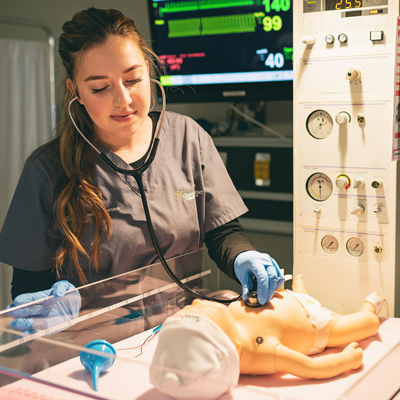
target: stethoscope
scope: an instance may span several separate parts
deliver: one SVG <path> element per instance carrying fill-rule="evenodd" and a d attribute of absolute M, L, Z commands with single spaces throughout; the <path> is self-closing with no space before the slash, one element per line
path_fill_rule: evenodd
<path fill-rule="evenodd" d="M 115 171 L 125 175 L 131 176 L 136 180 L 141 197 L 146 218 L 147 224 L 154 247 L 162 265 L 168 274 L 175 283 L 184 290 L 194 296 L 205 300 L 216 301 L 221 303 L 228 304 L 234 301 L 241 299 L 241 295 L 231 300 L 228 300 L 212 298 L 197 292 L 186 286 L 172 271 L 169 267 L 163 255 L 158 243 L 153 227 L 146 196 L 142 180 L 142 175 L 144 171 L 146 171 L 155 158 L 160 139 L 159 137 L 164 116 L 166 100 L 165 99 L 165 93 L 163 87 L 159 81 L 153 79 L 149 79 L 158 85 L 161 91 L 162 97 L 162 109 L 158 125 L 148 158 L 142 166 L 129 170 L 118 167 L 113 161 L 93 145 L 82 133 L 73 119 L 70 108 L 72 103 L 79 98 L 78 96 L 74 97 L 68 104 L 68 111 L 72 122 L 76 129 L 82 137 L 95 151 L 105 163 Z"/>

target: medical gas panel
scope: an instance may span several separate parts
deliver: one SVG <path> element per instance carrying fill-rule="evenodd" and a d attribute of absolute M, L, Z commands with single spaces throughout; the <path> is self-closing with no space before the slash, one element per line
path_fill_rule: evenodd
<path fill-rule="evenodd" d="M 399 259 L 398 255 L 400 227 L 398 220 L 399 200 L 399 179 L 398 162 L 392 160 L 392 140 L 396 109 L 395 98 L 400 68 L 396 66 L 397 17 L 399 12 L 399 0 L 294 0 L 294 255 L 294 274 L 304 274 L 309 293 L 319 299 L 323 305 L 341 313 L 357 311 L 368 294 L 376 290 L 387 299 L 390 315 L 400 316 Z"/>

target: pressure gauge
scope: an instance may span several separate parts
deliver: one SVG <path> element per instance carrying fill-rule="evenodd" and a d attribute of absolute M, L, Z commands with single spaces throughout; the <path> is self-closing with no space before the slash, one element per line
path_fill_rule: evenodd
<path fill-rule="evenodd" d="M 306 185 L 306 189 L 309 196 L 313 199 L 317 201 L 324 201 L 328 199 L 331 195 L 333 190 L 333 185 L 331 180 L 326 174 L 317 172 L 319 173 L 312 174 L 307 180 Z"/>
<path fill-rule="evenodd" d="M 358 257 L 362 255 L 364 251 L 364 244 L 360 238 L 356 237 L 352 237 L 347 241 L 346 246 L 348 252 L 353 256 Z"/>
<path fill-rule="evenodd" d="M 306 123 L 306 127 L 309 134 L 313 137 L 317 139 L 323 139 L 327 137 L 331 132 L 333 128 L 333 120 L 330 114 L 323 110 L 316 110 L 311 113 L 307 118 Z"/>
<path fill-rule="evenodd" d="M 321 245 L 324 251 L 329 254 L 333 254 L 337 251 L 339 246 L 338 241 L 333 235 L 327 235 L 323 237 L 321 241 Z"/>

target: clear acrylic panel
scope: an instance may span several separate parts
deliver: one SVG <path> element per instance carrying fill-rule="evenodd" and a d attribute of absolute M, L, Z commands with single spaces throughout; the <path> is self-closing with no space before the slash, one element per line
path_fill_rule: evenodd
<path fill-rule="evenodd" d="M 53 399 L 129 399 L 138 398 L 148 391 L 148 398 L 169 398 L 156 391 L 149 381 L 149 368 L 156 341 L 152 341 L 158 333 L 158 328 L 166 318 L 192 302 L 193 298 L 176 285 L 159 262 L 146 267 L 105 280 L 80 287 L 57 299 L 52 296 L 7 310 L 0 311 L 0 398 L 9 400 L 22 398 Z M 207 266 L 203 266 L 203 250 L 168 260 L 169 268 L 190 288 L 203 294 L 213 295 L 207 284 L 212 281 L 211 275 L 216 274 Z M 113 359 L 113 364 L 108 371 L 101 374 L 98 383 L 98 391 L 94 391 L 92 375 L 83 367 L 80 357 L 85 346 L 95 340 L 107 340 L 116 350 L 116 355 L 106 355 L 95 350 L 85 348 L 85 352 Z M 26 333 L 10 328 L 12 318 L 10 311 L 29 318 L 35 313 L 34 330 Z"/>
<path fill-rule="evenodd" d="M 166 317 L 173 314 L 192 301 L 192 297 L 174 283 L 159 262 L 146 267 L 98 282 L 83 286 L 68 292 L 62 297 L 57 299 L 53 296 L 6 310 L 0 311 L 0 326 L 7 329 L 0 337 L 0 366 L 7 366 L 28 374 L 32 374 L 70 358 L 69 349 L 59 353 L 52 351 L 46 351 L 41 342 L 36 344 L 35 338 L 45 337 L 53 341 L 83 346 L 92 340 L 100 338 L 108 341 L 112 344 L 160 325 Z M 171 269 L 188 287 L 201 293 L 209 292 L 203 285 L 203 277 L 211 273 L 209 269 L 202 272 L 202 250 L 167 260 Z M 34 318 L 35 333 L 22 336 L 21 331 L 13 331 L 9 324 L 13 319 L 9 312 L 11 311 L 19 316 L 40 314 Z"/>
<path fill-rule="evenodd" d="M 167 317 L 175 313 L 193 300 L 192 296 L 187 294 L 173 282 L 161 265 L 157 263 L 119 276 L 78 288 L 57 299 L 51 296 L 45 299 L 14 308 L 14 312 L 30 314 L 40 311 L 46 318 L 37 318 L 34 331 L 26 335 L 9 327 L 12 318 L 6 310 L 0 311 L 0 325 L 2 329 L 0 339 L 0 399 L 36 398 L 44 400 L 89 398 L 96 399 L 170 399 L 157 390 L 149 383 L 149 369 L 156 344 L 159 327 Z M 203 250 L 167 260 L 171 270 L 191 288 L 203 294 L 213 295 L 208 287 L 213 273 L 203 262 Z M 112 366 L 98 378 L 98 391 L 94 390 L 92 375 L 84 367 L 81 361 L 83 351 L 90 356 L 96 355 L 108 358 Z M 105 354 L 94 349 L 84 348 L 88 343 L 95 340 L 105 340 L 114 346 L 116 354 Z M 277 399 L 276 395 L 270 397 L 265 393 L 254 392 L 252 398 Z M 205 379 L 204 386 L 213 385 L 213 377 Z M 239 391 L 248 392 L 243 386 Z M 221 295 L 218 290 L 213 294 Z"/>
<path fill-rule="evenodd" d="M 170 399 L 152 386 L 149 379 L 149 369 L 158 339 L 158 328 L 166 318 L 192 302 L 193 298 L 176 285 L 164 270 L 161 264 L 157 263 L 128 273 L 78 288 L 57 299 L 50 297 L 20 307 L 17 311 L 28 314 L 45 311 L 45 318 L 36 318 L 35 331 L 27 334 L 11 329 L 9 325 L 13 319 L 8 310 L 0 311 L 0 400 L 27 399 L 55 400 L 62 399 L 135 399 L 139 400 Z M 366 388 L 373 388 L 391 374 L 385 372 L 398 371 L 392 366 L 400 365 L 400 319 L 383 319 L 380 332 L 376 337 L 362 344 L 366 355 L 364 370 L 321 382 L 310 380 L 306 382 L 290 375 L 250 376 L 241 376 L 238 384 L 232 393 L 222 395 L 219 400 L 252 399 L 298 400 L 323 398 L 323 394 L 339 394 L 335 398 L 350 400 L 358 398 L 368 399 Z M 177 276 L 193 289 L 207 295 L 235 295 L 227 291 L 215 290 L 215 269 L 210 268 L 209 262 L 205 263 L 202 250 L 168 260 L 168 264 Z M 84 368 L 80 358 L 83 350 L 89 357 L 94 355 L 106 357 L 113 365 L 98 378 L 98 391 L 94 390 L 92 374 Z M 117 355 L 106 355 L 84 346 L 95 340 L 105 340 L 114 346 Z M 202 380 L 206 389 L 215 383 L 212 376 Z M 370 350 L 379 345 L 384 354 L 373 355 Z M 183 379 L 188 373 L 172 371 Z M 390 382 L 399 382 L 393 378 Z"/>

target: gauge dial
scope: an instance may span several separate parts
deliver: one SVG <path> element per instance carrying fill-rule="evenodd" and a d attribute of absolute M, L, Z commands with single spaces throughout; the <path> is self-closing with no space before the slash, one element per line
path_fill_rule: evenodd
<path fill-rule="evenodd" d="M 317 172 L 309 177 L 306 183 L 306 190 L 310 197 L 317 201 L 324 201 L 328 199 L 331 195 L 333 190 L 333 185 L 331 180 L 326 174 Z"/>
<path fill-rule="evenodd" d="M 311 113 L 307 118 L 306 125 L 307 130 L 310 135 L 317 139 L 323 139 L 327 137 L 331 132 L 333 128 L 333 120 L 330 114 L 323 110 L 316 110 Z"/>
<path fill-rule="evenodd" d="M 353 256 L 358 257 L 362 255 L 364 251 L 364 244 L 360 238 L 356 237 L 352 237 L 347 241 L 346 246 L 348 252 Z"/>
<path fill-rule="evenodd" d="M 333 235 L 327 235 L 323 237 L 321 241 L 321 245 L 324 251 L 329 254 L 333 254 L 337 251 L 339 246 L 338 241 Z"/>

